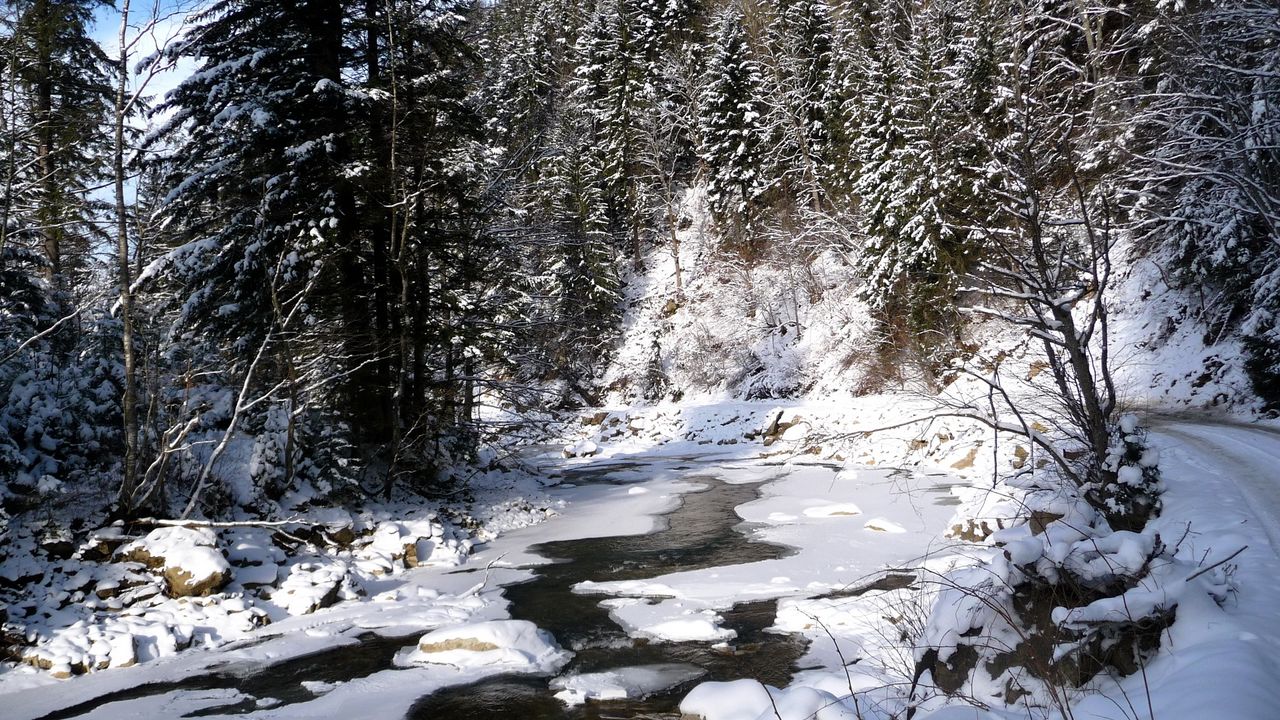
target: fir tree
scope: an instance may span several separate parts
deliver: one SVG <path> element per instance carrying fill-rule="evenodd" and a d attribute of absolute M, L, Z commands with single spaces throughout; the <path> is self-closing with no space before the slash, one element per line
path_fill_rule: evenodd
<path fill-rule="evenodd" d="M 764 122 L 765 107 L 760 97 L 763 81 L 762 72 L 749 47 L 740 11 L 731 7 L 722 12 L 718 20 L 708 64 L 707 80 L 701 106 L 702 159 L 708 170 L 708 200 L 722 232 L 729 241 L 749 253 L 755 252 L 754 227 L 761 209 L 759 199 L 769 186 L 763 171 L 762 145 L 765 139 Z"/>
<path fill-rule="evenodd" d="M 827 189 L 834 181 L 834 155 L 830 127 L 838 118 L 838 87 L 835 71 L 834 27 L 830 8 L 824 0 L 793 0 L 777 5 L 767 19 L 763 44 L 769 55 L 768 68 L 769 123 L 771 132 L 770 176 L 778 179 L 799 205 L 821 212 L 826 202 Z"/>
<path fill-rule="evenodd" d="M 89 188 L 104 176 L 107 142 L 105 131 L 111 92 L 109 60 L 89 34 L 97 2 L 82 0 L 24 0 L 11 4 L 2 49 L 5 60 L 6 104 L 11 103 L 5 128 L 8 149 L 2 199 L 8 220 L 20 219 L 36 236 L 46 260 L 43 271 L 59 290 L 75 290 L 90 267 L 90 245 L 98 236 L 96 206 L 89 198 Z"/>

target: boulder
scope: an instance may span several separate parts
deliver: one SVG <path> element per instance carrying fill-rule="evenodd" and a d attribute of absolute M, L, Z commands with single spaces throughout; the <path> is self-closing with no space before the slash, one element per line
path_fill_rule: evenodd
<path fill-rule="evenodd" d="M 225 557 L 216 548 L 216 535 L 207 528 L 163 527 L 152 531 L 145 537 L 122 547 L 117 554 L 118 559 L 140 563 L 154 571 L 158 571 L 166 581 L 167 594 L 171 597 L 205 596 L 220 591 L 232 578 L 230 566 Z"/>
<path fill-rule="evenodd" d="M 565 447 L 562 454 L 565 458 L 584 457 L 591 457 L 599 453 L 599 448 L 595 443 L 588 439 L 584 439 Z"/>
<path fill-rule="evenodd" d="M 171 597 L 203 597 L 218 592 L 230 582 L 231 576 L 230 568 L 220 554 L 210 548 L 194 548 L 183 564 L 167 564 L 163 569 L 163 576 L 166 582 L 167 594 Z M 190 561 L 195 559 L 194 555 L 203 555 L 194 565 Z"/>

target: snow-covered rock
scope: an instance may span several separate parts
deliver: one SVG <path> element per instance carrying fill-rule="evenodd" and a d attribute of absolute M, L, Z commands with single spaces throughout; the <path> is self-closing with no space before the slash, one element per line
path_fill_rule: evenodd
<path fill-rule="evenodd" d="M 537 674 L 557 672 L 571 658 L 571 654 L 559 646 L 552 635 L 526 620 L 499 620 L 463 624 L 438 629 L 423 636 L 413 651 L 398 659 L 401 664 L 440 664 L 464 668 L 485 667 L 490 669 L 499 668 L 509 672 Z"/>
<path fill-rule="evenodd" d="M 152 531 L 145 537 L 123 546 L 116 555 L 125 561 L 138 562 L 161 573 L 166 582 L 167 593 L 172 597 L 206 596 L 222 589 L 232 578 L 230 565 L 216 546 L 216 535 L 208 528 L 162 527 Z"/>
<path fill-rule="evenodd" d="M 564 447 L 562 455 L 566 458 L 585 457 L 590 457 L 596 455 L 599 451 L 598 445 L 594 442 L 588 439 L 584 439 Z"/>
<path fill-rule="evenodd" d="M 706 671 L 693 665 L 674 663 L 668 663 L 620 668 L 605 672 L 566 675 L 552 680 L 550 686 L 557 691 L 554 696 L 570 706 L 578 705 L 590 700 L 607 700 L 640 699 L 701 677 Z"/>
<path fill-rule="evenodd" d="M 895 534 L 905 533 L 906 529 L 899 524 L 882 517 L 876 517 L 865 522 L 864 526 L 867 530 Z"/>
<path fill-rule="evenodd" d="M 679 704 L 682 714 L 710 720 L 857 720 L 859 714 L 852 708 L 846 706 L 834 695 L 823 690 L 801 686 L 779 689 L 763 685 L 756 680 L 746 679 L 728 682 L 710 682 L 699 685 Z"/>
<path fill-rule="evenodd" d="M 348 584 L 349 565 L 340 561 L 328 562 L 304 562 L 293 565 L 287 577 L 270 597 L 271 602 L 283 609 L 290 615 L 305 615 L 336 604 L 343 597 L 344 585 Z M 346 587 L 350 595 L 354 590 Z"/>

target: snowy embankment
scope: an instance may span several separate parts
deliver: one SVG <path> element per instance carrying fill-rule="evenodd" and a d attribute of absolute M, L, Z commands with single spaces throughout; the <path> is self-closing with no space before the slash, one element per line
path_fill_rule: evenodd
<path fill-rule="evenodd" d="M 1076 717 L 1196 720 L 1215 717 L 1251 720 L 1275 718 L 1280 709 L 1280 614 L 1275 611 L 1280 595 L 1280 483 L 1276 482 L 1280 460 L 1280 434 L 1274 428 L 1231 424 L 1208 418 L 1184 418 L 1177 420 L 1152 419 L 1152 444 L 1160 450 L 1165 489 L 1163 513 L 1148 528 L 1170 544 L 1181 542 L 1175 559 L 1191 570 L 1165 584 L 1166 601 L 1178 601 L 1178 617 L 1166 634 L 1160 651 L 1145 668 L 1144 676 L 1132 676 L 1082 701 Z M 1229 595 L 1218 602 L 1203 589 L 1204 584 L 1229 587 Z M 1121 712 L 1111 700 L 1130 697 L 1137 712 Z M 1190 577 L 1204 568 L 1214 568 L 1198 577 Z M 1149 685 L 1151 706 L 1146 705 Z"/>

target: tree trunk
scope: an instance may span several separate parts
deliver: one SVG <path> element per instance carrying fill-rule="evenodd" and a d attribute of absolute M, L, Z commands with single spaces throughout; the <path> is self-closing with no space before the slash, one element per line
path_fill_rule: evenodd
<path fill-rule="evenodd" d="M 52 68 L 53 56 L 52 33 L 45 31 L 37 33 L 35 64 L 38 68 L 35 84 L 35 114 L 37 142 L 37 167 L 41 192 L 38 214 L 47 264 L 44 274 L 55 288 L 64 289 L 61 239 L 63 231 L 61 214 L 55 200 L 60 193 L 54 147 L 53 87 Z M 42 26 L 52 23 L 52 16 L 55 11 L 48 0 L 37 0 L 32 11 Z"/>
<path fill-rule="evenodd" d="M 124 129 L 128 98 L 128 48 L 127 37 L 130 6 L 130 0 L 122 0 L 120 11 L 118 73 L 115 102 L 113 164 L 116 222 L 117 277 L 121 317 L 124 372 L 124 391 L 121 399 L 125 448 L 123 475 L 119 498 L 127 515 L 134 511 L 134 496 L 137 490 L 137 463 L 139 432 L 137 416 L 137 377 L 134 338 L 132 279 L 129 252 L 128 223 L 125 195 L 125 169 L 124 165 L 125 145 Z"/>

